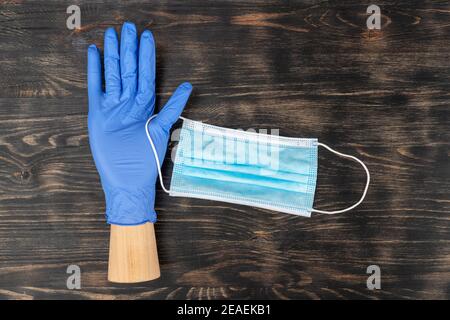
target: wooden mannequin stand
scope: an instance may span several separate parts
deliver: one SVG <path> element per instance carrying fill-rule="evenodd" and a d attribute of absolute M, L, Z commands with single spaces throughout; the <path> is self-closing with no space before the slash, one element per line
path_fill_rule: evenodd
<path fill-rule="evenodd" d="M 109 260 L 108 280 L 112 282 L 123 283 L 133 283 L 149 281 L 160 277 L 160 272 L 154 228 L 153 223 L 144 223 L 146 224 L 135 226 L 125 226 L 111 225 L 110 241 Z"/>

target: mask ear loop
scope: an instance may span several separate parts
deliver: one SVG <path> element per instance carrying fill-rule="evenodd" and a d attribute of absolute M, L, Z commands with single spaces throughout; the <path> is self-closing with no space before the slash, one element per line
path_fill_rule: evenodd
<path fill-rule="evenodd" d="M 161 166 L 156 148 L 153 142 L 149 132 L 148 126 L 151 120 L 155 118 L 158 114 L 154 114 L 146 121 L 145 128 L 146 134 L 152 150 L 154 155 L 155 161 L 156 161 L 159 179 L 160 184 L 164 192 L 165 192 L 170 195 L 170 190 L 167 189 L 164 184 L 162 177 Z M 187 119 L 181 116 L 179 118 L 183 120 L 183 121 Z"/>
<path fill-rule="evenodd" d="M 366 173 L 367 178 L 365 187 L 362 195 L 359 201 L 351 206 L 347 208 L 341 210 L 331 211 L 327 211 L 315 209 L 314 208 L 310 211 L 325 214 L 336 214 L 343 213 L 349 211 L 353 209 L 362 203 L 367 193 L 370 182 L 370 175 L 369 171 L 367 167 L 361 160 L 354 156 L 346 154 L 341 153 L 333 149 L 325 144 L 318 142 L 318 145 L 323 147 L 332 152 L 342 157 L 348 158 L 353 160 L 359 163 L 364 169 Z"/>

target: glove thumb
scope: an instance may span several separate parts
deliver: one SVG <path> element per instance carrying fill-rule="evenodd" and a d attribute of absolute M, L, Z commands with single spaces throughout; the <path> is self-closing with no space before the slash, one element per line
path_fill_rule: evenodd
<path fill-rule="evenodd" d="M 158 114 L 156 118 L 156 122 L 166 131 L 169 131 L 173 124 L 177 121 L 181 114 L 187 102 L 192 91 L 192 86 L 189 82 L 185 82 L 178 87 L 164 107 Z"/>

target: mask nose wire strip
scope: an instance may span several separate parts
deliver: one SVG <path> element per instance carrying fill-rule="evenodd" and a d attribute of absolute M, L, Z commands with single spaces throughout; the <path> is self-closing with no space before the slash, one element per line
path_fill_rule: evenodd
<path fill-rule="evenodd" d="M 148 140 L 152 149 L 157 166 L 160 184 L 162 188 L 165 192 L 169 194 L 170 192 L 164 185 L 164 183 L 162 177 L 161 166 L 157 152 L 149 132 L 148 127 L 149 124 L 151 120 L 157 116 L 157 114 L 153 114 L 147 121 L 145 125 L 145 129 Z"/>
<path fill-rule="evenodd" d="M 369 171 L 367 167 L 361 160 L 354 156 L 346 154 L 341 153 L 333 149 L 325 144 L 319 142 L 318 145 L 323 147 L 330 151 L 331 152 L 343 157 L 351 159 L 359 163 L 364 169 L 366 173 L 367 178 L 365 187 L 362 195 L 359 201 L 351 206 L 347 208 L 341 210 L 331 211 L 327 211 L 315 209 L 313 207 L 312 212 L 315 212 L 325 214 L 336 214 L 343 213 L 349 211 L 353 209 L 362 203 L 367 193 L 370 182 L 370 175 Z"/>

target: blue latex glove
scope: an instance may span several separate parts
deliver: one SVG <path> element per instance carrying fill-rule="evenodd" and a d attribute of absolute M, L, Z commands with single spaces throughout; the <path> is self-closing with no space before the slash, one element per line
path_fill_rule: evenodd
<path fill-rule="evenodd" d="M 154 209 L 155 193 L 155 185 L 158 174 L 155 159 L 146 136 L 145 125 L 147 119 L 153 114 L 155 105 L 155 43 L 151 32 L 146 30 L 142 33 L 139 46 L 137 39 L 136 25 L 127 22 L 122 26 L 120 48 L 116 32 L 113 28 L 106 29 L 104 40 L 105 93 L 102 90 L 102 76 L 99 50 L 92 44 L 88 49 L 88 85 L 89 107 L 88 123 L 90 146 L 105 194 L 107 223 L 125 225 L 135 225 L 156 221 L 156 213 Z M 150 122 L 149 130 L 162 164 L 167 147 L 170 129 L 180 116 L 192 90 L 190 83 L 184 83 L 179 86 L 160 113 Z"/>

